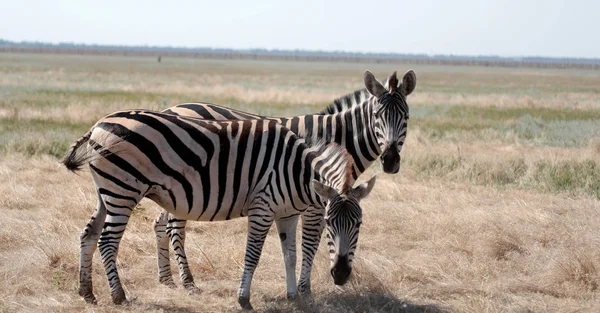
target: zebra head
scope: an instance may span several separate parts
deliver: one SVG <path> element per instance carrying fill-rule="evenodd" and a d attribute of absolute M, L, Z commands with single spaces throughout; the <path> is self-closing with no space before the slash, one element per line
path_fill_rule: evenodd
<path fill-rule="evenodd" d="M 376 139 L 379 146 L 382 150 L 381 159 L 382 168 L 385 173 L 398 173 L 401 159 L 400 155 L 407 133 L 407 121 L 409 117 L 409 110 L 406 102 L 406 98 L 415 89 L 416 83 L 416 76 L 413 70 L 409 70 L 404 76 L 402 82 L 399 86 L 395 71 L 388 79 L 388 88 L 385 88 L 374 76 L 371 72 L 366 71 L 364 75 L 364 80 L 366 88 L 373 97 L 371 98 L 373 114 L 373 125 Z"/>
<path fill-rule="evenodd" d="M 348 188 L 348 190 L 340 194 L 334 188 L 313 180 L 312 187 L 319 196 L 326 201 L 325 218 L 327 234 L 326 236 L 330 254 L 330 272 L 336 285 L 342 285 L 346 283 L 350 276 L 352 269 L 352 265 L 358 240 L 359 231 L 362 221 L 362 210 L 358 202 L 370 193 L 375 183 L 375 176 L 367 182 L 362 184 L 355 188 Z"/>

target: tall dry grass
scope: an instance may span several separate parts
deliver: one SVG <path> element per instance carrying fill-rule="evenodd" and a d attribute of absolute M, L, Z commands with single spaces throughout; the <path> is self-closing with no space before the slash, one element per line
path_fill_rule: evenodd
<path fill-rule="evenodd" d="M 384 175 L 375 164 L 362 179 L 380 175 L 373 193 L 363 201 L 364 219 L 352 281 L 342 289 L 334 287 L 329 276 L 327 255 L 321 246 L 313 271 L 313 298 L 285 301 L 284 269 L 276 232 L 270 233 L 253 282 L 252 301 L 259 312 L 600 312 L 600 254 L 599 179 L 599 142 L 595 137 L 596 110 L 600 107 L 597 92 L 600 74 L 594 71 L 501 69 L 437 66 L 415 66 L 419 81 L 415 96 L 408 98 L 412 113 L 400 175 Z M 260 113 L 283 115 L 320 110 L 329 100 L 361 86 L 361 72 L 368 68 L 382 76 L 394 69 L 388 65 L 369 64 L 220 61 L 169 59 L 160 64 L 149 58 L 95 57 L 0 54 L 0 210 L 3 216 L 0 237 L 0 312 L 237 312 L 236 294 L 240 279 L 246 233 L 245 219 L 213 223 L 189 223 L 187 246 L 191 268 L 202 293 L 189 296 L 182 287 L 173 290 L 158 284 L 152 220 L 160 211 L 156 204 L 146 200 L 136 209 L 125 234 L 118 258 L 122 281 L 131 302 L 123 306 L 112 306 L 104 271 L 98 256 L 94 260 L 94 287 L 100 305 L 88 306 L 77 294 L 78 275 L 79 233 L 90 217 L 96 201 L 89 173 L 75 175 L 58 166 L 57 157 L 101 116 L 117 109 L 140 107 L 160 109 L 184 101 L 209 100 Z M 560 132 L 577 135 L 574 139 Z"/>

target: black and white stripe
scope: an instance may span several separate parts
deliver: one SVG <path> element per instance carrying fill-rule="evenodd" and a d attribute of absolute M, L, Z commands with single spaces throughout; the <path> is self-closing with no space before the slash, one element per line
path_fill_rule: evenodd
<path fill-rule="evenodd" d="M 333 114 L 345 111 L 363 103 L 369 100 L 372 95 L 366 88 L 362 88 L 338 98 L 334 99 L 335 100 L 318 114 Z M 385 89 L 390 89 L 389 82 L 390 78 L 394 75 L 381 80 L 381 82 Z"/>
<path fill-rule="evenodd" d="M 271 120 L 283 125 L 308 141 L 321 141 L 338 143 L 348 151 L 353 159 L 352 177 L 353 181 L 369 167 L 380 156 L 384 172 L 394 173 L 399 170 L 401 149 L 405 141 L 409 112 L 406 98 L 416 87 L 416 75 L 411 69 L 404 75 L 402 83 L 399 83 L 395 72 L 381 85 L 368 70 L 364 78 L 366 88 L 361 89 L 337 99 L 320 114 L 315 114 L 292 117 L 267 117 L 208 103 L 185 103 L 169 108 L 166 113 L 212 120 L 243 119 L 260 119 Z M 172 278 L 169 260 L 169 237 L 177 260 L 181 280 L 184 286 L 191 290 L 196 288 L 188 266 L 184 248 L 186 222 L 172 217 L 168 218 L 163 212 L 155 221 L 155 230 L 157 241 L 159 280 L 163 283 L 170 285 L 174 284 Z M 317 250 L 322 230 L 319 227 L 322 216 L 309 217 L 303 215 L 303 243 L 302 248 L 303 256 L 301 273 L 297 288 L 304 293 L 310 292 L 310 274 L 312 267 L 312 261 Z"/>
<path fill-rule="evenodd" d="M 95 303 L 91 278 L 93 254 L 97 243 L 104 264 L 114 304 L 122 303 L 126 298 L 119 279 L 116 261 L 119 244 L 133 209 L 145 197 L 151 199 L 177 218 L 204 221 L 219 221 L 248 216 L 248 236 L 244 268 L 238 299 L 242 308 L 251 308 L 249 300 L 252 276 L 259 260 L 264 241 L 273 222 L 278 226 L 286 263 L 288 294 L 295 296 L 295 232 L 298 216 L 318 217 L 313 222 L 323 224 L 318 216 L 341 220 L 344 225 L 356 225 L 352 233 L 335 231 L 329 235 L 337 241 L 353 245 L 334 248 L 345 254 L 332 258 L 332 274 L 336 283 L 345 282 L 357 242 L 338 236 L 357 236 L 360 223 L 356 221 L 356 215 L 351 216 L 334 212 L 360 211 L 359 202 L 373 187 L 374 179 L 354 189 L 350 186 L 352 160 L 344 149 L 335 144 L 309 146 L 294 133 L 272 120 L 220 121 L 207 121 L 152 111 L 134 110 L 113 113 L 98 121 L 91 130 L 74 144 L 62 162 L 69 169 L 75 171 L 88 163 L 99 197 L 97 209 L 81 235 L 80 284 L 79 294 L 88 302 Z"/>

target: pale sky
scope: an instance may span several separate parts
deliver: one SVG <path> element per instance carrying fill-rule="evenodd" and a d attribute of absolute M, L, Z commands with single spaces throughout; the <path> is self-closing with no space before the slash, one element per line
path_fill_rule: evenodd
<path fill-rule="evenodd" d="M 307 0 L 285 1 L 217 0 L 207 1 L 103 0 L 99 1 L 75 0 L 52 1 L 36 0 L 0 0 L 0 38 L 16 41 L 72 42 L 81 43 L 227 48 L 303 49 L 309 50 L 443 54 L 470 55 L 573 57 L 600 58 L 600 1 L 594 0 L 534 0 L 479 1 L 473 0 L 354 1 L 319 1 Z"/>

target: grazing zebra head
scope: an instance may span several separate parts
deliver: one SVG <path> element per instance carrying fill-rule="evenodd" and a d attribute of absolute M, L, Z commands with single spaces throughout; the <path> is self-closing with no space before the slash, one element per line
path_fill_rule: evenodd
<path fill-rule="evenodd" d="M 362 210 L 359 205 L 359 201 L 370 193 L 375 183 L 375 176 L 367 182 L 362 184 L 355 188 L 349 188 L 339 193 L 332 187 L 328 186 L 316 181 L 312 181 L 312 187 L 318 195 L 327 202 L 325 215 L 325 219 L 327 232 L 327 241 L 329 249 L 331 265 L 330 272 L 336 285 L 341 285 L 345 284 L 350 276 L 352 269 L 352 265 L 358 240 L 359 231 L 362 221 Z"/>
<path fill-rule="evenodd" d="M 373 122 L 376 139 L 383 152 L 380 157 L 382 168 L 385 173 L 398 173 L 401 159 L 400 155 L 407 133 L 407 121 L 409 117 L 409 109 L 405 98 L 415 89 L 416 83 L 416 76 L 413 70 L 409 70 L 404 76 L 402 82 L 399 86 L 395 71 L 389 78 L 387 89 L 377 80 L 371 72 L 366 71 L 364 75 L 364 80 L 366 88 L 373 97 L 371 99 L 373 114 Z"/>

